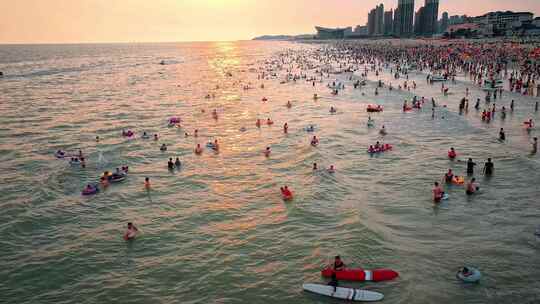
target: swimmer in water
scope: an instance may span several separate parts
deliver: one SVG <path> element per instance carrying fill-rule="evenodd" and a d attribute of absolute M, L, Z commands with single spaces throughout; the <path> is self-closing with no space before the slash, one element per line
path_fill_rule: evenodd
<path fill-rule="evenodd" d="M 341 259 L 339 255 L 334 257 L 336 258 L 335 259 L 333 264 L 332 267 L 334 271 L 340 271 L 345 270 L 346 266 L 342 260 Z"/>
<path fill-rule="evenodd" d="M 445 181 L 445 182 L 450 183 L 452 182 L 452 180 L 454 177 L 453 173 L 451 169 L 448 169 L 448 172 L 446 173 L 444 177 Z"/>
<path fill-rule="evenodd" d="M 165 143 L 163 144 L 162 145 L 160 148 L 161 151 L 166 151 L 167 149 L 167 147 Z"/>
<path fill-rule="evenodd" d="M 331 105 L 330 112 L 331 113 L 336 113 L 337 111 L 337 109 L 332 106 Z"/>
<path fill-rule="evenodd" d="M 484 165 L 483 172 L 485 176 L 491 176 L 493 173 L 494 169 L 494 165 L 490 158 L 488 158 L 486 163 Z"/>
<path fill-rule="evenodd" d="M 154 134 L 154 140 L 157 141 L 158 139 L 158 134 Z"/>
<path fill-rule="evenodd" d="M 131 240 L 135 238 L 138 231 L 137 227 L 130 222 L 127 225 L 127 230 L 124 235 L 124 239 L 127 240 Z"/>
<path fill-rule="evenodd" d="M 195 153 L 195 154 L 199 155 L 202 154 L 203 150 L 201 146 L 199 145 L 201 144 L 197 144 L 197 145 L 194 151 Z"/>
<path fill-rule="evenodd" d="M 378 132 L 382 135 L 386 135 L 387 133 L 387 132 L 384 125 L 383 125 L 380 131 Z"/>
<path fill-rule="evenodd" d="M 455 159 L 457 155 L 457 153 L 455 151 L 453 147 L 451 147 L 449 152 L 448 153 L 448 157 L 451 159 Z"/>
<path fill-rule="evenodd" d="M 99 136 L 96 136 L 96 142 L 99 142 L 100 140 Z"/>
<path fill-rule="evenodd" d="M 174 168 L 174 164 L 172 160 L 172 158 L 169 158 L 168 164 L 168 168 L 169 170 L 173 170 Z"/>
<path fill-rule="evenodd" d="M 198 137 L 198 129 L 195 129 L 194 132 L 194 137 Z"/>
<path fill-rule="evenodd" d="M 257 119 L 256 123 L 256 127 L 260 128 L 261 124 L 261 120 L 259 119 Z"/>
<path fill-rule="evenodd" d="M 313 163 L 312 171 L 313 170 L 314 171 L 318 170 L 317 163 Z"/>
<path fill-rule="evenodd" d="M 313 136 L 312 140 L 311 141 L 311 145 L 313 146 L 317 146 L 319 144 L 319 140 L 315 137 L 317 136 Z"/>
<path fill-rule="evenodd" d="M 151 187 L 150 181 L 148 177 L 145 177 L 145 180 L 144 185 L 145 189 L 149 190 Z"/>
<path fill-rule="evenodd" d="M 436 202 L 440 202 L 444 194 L 444 192 L 440 186 L 438 182 L 434 182 L 434 187 L 432 191 L 433 193 L 433 201 Z"/>
<path fill-rule="evenodd" d="M 266 148 L 264 152 L 265 157 L 269 157 L 271 152 L 271 150 L 269 146 L 267 147 Z"/>
<path fill-rule="evenodd" d="M 474 166 L 476 166 L 476 163 L 473 162 L 472 158 L 469 158 L 467 162 L 467 169 L 466 171 L 468 175 L 473 175 L 474 173 Z"/>
<path fill-rule="evenodd" d="M 90 184 L 86 184 L 88 185 L 85 187 L 83 191 L 88 193 L 96 190 L 97 188 L 97 187 Z"/>
<path fill-rule="evenodd" d="M 475 192 L 479 190 L 479 188 L 475 183 L 476 179 L 474 178 L 473 177 L 467 185 L 466 188 L 466 193 L 467 195 L 471 195 L 475 193 Z"/>
<path fill-rule="evenodd" d="M 213 145 L 212 149 L 217 152 L 219 151 L 219 146 L 217 138 L 216 141 L 215 139 Z"/>
<path fill-rule="evenodd" d="M 334 165 L 332 165 L 328 168 L 327 172 L 328 170 L 328 173 L 335 173 L 335 170 Z"/>
<path fill-rule="evenodd" d="M 293 107 L 292 106 L 292 105 L 291 101 L 287 101 L 286 107 L 289 108 Z"/>
<path fill-rule="evenodd" d="M 314 94 L 313 97 L 314 100 L 317 100 L 319 98 L 317 94 Z"/>
<path fill-rule="evenodd" d="M 175 166 L 178 167 L 176 168 L 181 167 L 181 162 L 178 157 L 177 157 L 175 161 Z"/>
<path fill-rule="evenodd" d="M 273 121 L 269 118 L 267 118 L 267 123 L 266 121 L 267 125 L 272 125 L 273 123 Z"/>
<path fill-rule="evenodd" d="M 283 126 L 283 131 L 284 133 L 288 133 L 288 123 L 285 123 Z"/>
<path fill-rule="evenodd" d="M 292 197 L 293 194 L 292 193 L 288 188 L 288 186 L 284 186 L 282 190 L 282 194 L 287 197 Z"/>
<path fill-rule="evenodd" d="M 505 141 L 506 137 L 505 138 L 505 133 L 503 128 L 501 128 L 499 134 L 499 140 L 501 141 Z"/>
<path fill-rule="evenodd" d="M 531 154 L 536 154 L 537 152 L 538 145 L 538 141 L 537 137 L 534 137 L 533 140 L 532 145 L 532 149 Z"/>

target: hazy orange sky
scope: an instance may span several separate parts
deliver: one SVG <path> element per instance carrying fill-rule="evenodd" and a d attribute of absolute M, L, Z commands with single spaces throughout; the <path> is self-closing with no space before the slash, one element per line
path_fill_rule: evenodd
<path fill-rule="evenodd" d="M 353 26 L 366 23 L 367 11 L 379 3 L 384 3 L 385 9 L 394 8 L 397 4 L 397 0 L 203 0 L 0 0 L 0 43 L 65 43 L 88 42 L 141 42 L 242 40 L 265 34 L 291 34 L 314 33 L 313 25 L 332 26 Z M 479 15 L 492 10 L 532 11 L 535 15 L 540 13 L 540 0 L 440 0 L 440 12 L 447 11 L 451 14 Z M 417 8 L 423 4 L 424 0 L 415 0 Z"/>

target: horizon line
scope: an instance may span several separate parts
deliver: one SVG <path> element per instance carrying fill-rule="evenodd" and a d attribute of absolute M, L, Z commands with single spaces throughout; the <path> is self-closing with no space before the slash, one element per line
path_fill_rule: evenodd
<path fill-rule="evenodd" d="M 80 42 L 0 42 L 0 46 L 5 45 L 66 45 L 89 44 L 138 44 L 161 43 L 201 43 L 224 42 L 233 42 L 252 41 L 257 41 L 253 39 L 243 39 L 221 40 L 203 40 L 181 41 L 100 41 L 92 42 L 88 41 Z"/>

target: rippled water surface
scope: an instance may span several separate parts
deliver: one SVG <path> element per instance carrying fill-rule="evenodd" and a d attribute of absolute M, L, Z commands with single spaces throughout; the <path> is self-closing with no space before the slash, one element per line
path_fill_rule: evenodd
<path fill-rule="evenodd" d="M 530 139 L 539 133 L 526 134 L 520 122 L 538 116 L 533 110 L 535 98 L 506 93 L 496 103 L 508 107 L 510 99 L 516 99 L 516 110 L 504 120 L 496 118 L 490 125 L 482 124 L 472 105 L 485 94 L 459 76 L 456 84 L 449 84 L 453 94 L 443 97 L 438 86 L 427 86 L 424 73 L 411 73 L 410 78 L 419 84 L 414 92 L 383 89 L 374 97 L 376 76 L 372 73 L 365 88 L 354 90 L 346 75 L 330 76 L 344 81 L 347 89 L 332 97 L 324 82 L 313 84 L 302 81 L 279 84 L 282 78 L 256 79 L 263 61 L 288 48 L 311 50 L 314 46 L 273 42 L 240 42 L 232 43 L 0 46 L 0 69 L 6 76 L 0 79 L 0 235 L 0 296 L 5 303 L 334 303 L 338 301 L 301 292 L 302 282 L 324 282 L 319 271 L 332 255 L 341 254 L 349 265 L 367 268 L 388 267 L 401 273 L 396 281 L 377 283 L 342 283 L 385 293 L 385 303 L 539 303 L 540 243 L 533 233 L 539 223 L 539 158 L 528 155 Z M 462 175 L 465 165 L 445 158 L 449 146 L 480 164 L 493 157 L 497 173 L 490 179 L 477 175 L 483 193 L 468 198 L 457 185 L 448 189 L 451 199 L 436 207 L 431 201 L 431 185 L 450 167 Z M 91 197 L 80 196 L 85 183 L 96 181 L 101 172 L 124 165 L 131 168 L 127 180 Z M 415 94 L 449 105 L 431 117 L 431 105 L 417 112 L 401 113 L 401 102 Z M 464 264 L 477 266 L 485 276 L 479 285 L 467 286 L 455 281 L 455 271 Z M 87 169 L 71 167 L 66 161 L 54 159 L 53 152 L 59 149 L 75 152 L 79 147 L 88 157 Z M 381 138 L 377 129 L 384 123 L 389 133 L 383 140 L 394 145 L 392 152 L 370 157 L 365 148 Z M 374 115 L 377 128 L 367 129 L 365 106 L 370 103 L 384 104 L 385 112 Z M 194 146 L 217 138 L 222 145 L 219 155 L 206 148 L 200 157 L 193 153 Z M 121 238 L 127 221 L 134 222 L 143 233 L 134 241 L 127 243 Z M 458 103 L 468 85 L 471 89 L 470 112 L 458 115 Z M 313 123 L 322 143 L 316 148 L 309 146 L 310 135 L 302 129 Z M 281 201 L 278 187 L 288 184 L 296 194 L 292 202 Z M 184 166 L 173 172 L 167 171 L 168 157 L 180 157 Z M 314 161 L 322 168 L 334 164 L 338 170 L 334 175 L 310 169 Z M 182 116 L 182 129 L 166 127 L 168 117 Z M 275 125 L 256 128 L 255 119 L 273 118 Z M 506 129 L 508 142 L 503 144 L 496 140 L 500 126 Z M 133 129 L 137 135 L 132 140 L 121 137 L 122 129 Z M 161 136 L 158 141 L 140 139 L 143 131 Z M 144 177 L 151 178 L 152 191 L 143 190 Z M 265 159 L 262 150 L 271 145 L 272 155 Z M 396 83 L 387 71 L 380 78 Z M 281 125 L 289 123 L 289 134 L 283 134 Z M 328 112 L 331 104 L 339 109 L 335 115 Z M 213 120 L 211 110 L 216 108 L 220 118 Z M 199 129 L 199 137 L 183 135 Z M 158 149 L 162 143 L 169 145 L 165 153 Z M 313 101 L 315 92 L 323 98 Z M 251 82 L 251 90 L 241 88 Z M 284 106 L 291 99 L 293 108 Z"/>

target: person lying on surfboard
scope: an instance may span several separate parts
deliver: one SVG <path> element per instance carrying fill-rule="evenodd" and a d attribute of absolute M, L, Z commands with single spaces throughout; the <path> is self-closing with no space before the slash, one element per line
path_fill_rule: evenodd
<path fill-rule="evenodd" d="M 339 271 L 344 270 L 346 266 L 341 259 L 339 255 L 337 256 L 335 256 L 335 260 L 334 263 L 333 268 L 335 271 Z"/>

